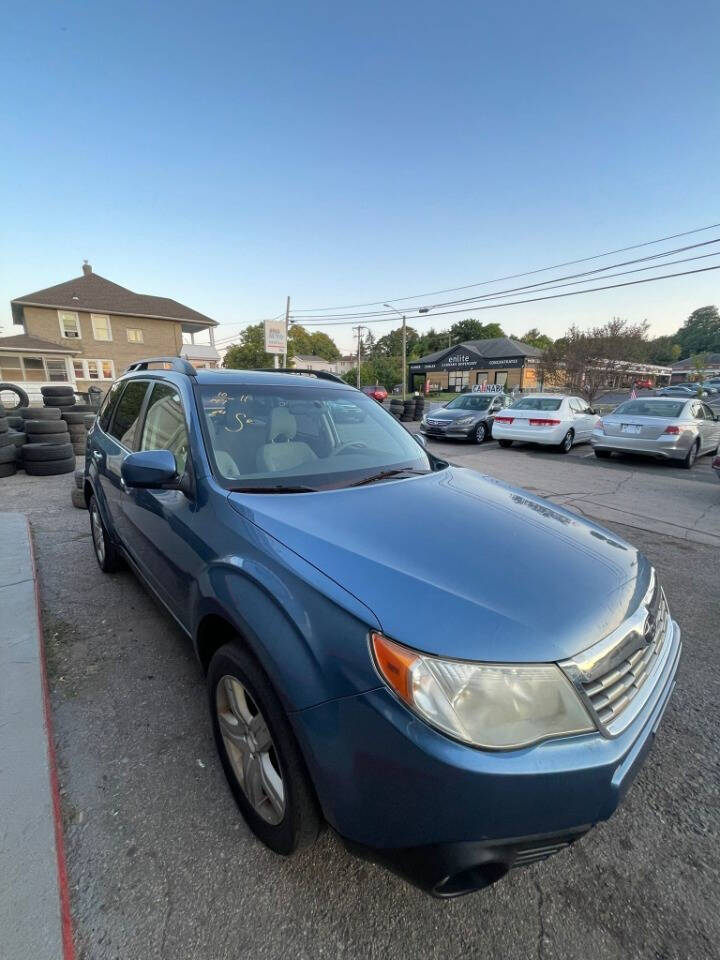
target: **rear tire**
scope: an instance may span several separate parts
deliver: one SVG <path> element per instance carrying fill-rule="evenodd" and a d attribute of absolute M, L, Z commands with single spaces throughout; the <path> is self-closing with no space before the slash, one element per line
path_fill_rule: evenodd
<path fill-rule="evenodd" d="M 559 452 L 563 454 L 568 454 L 572 447 L 574 439 L 574 432 L 571 428 L 566 434 L 562 441 L 558 447 Z"/>
<path fill-rule="evenodd" d="M 691 469 L 694 465 L 696 461 L 699 449 L 699 442 L 697 439 L 691 447 L 686 457 L 682 461 L 683 468 L 687 469 Z"/>
<path fill-rule="evenodd" d="M 507 448 L 511 447 L 513 442 L 512 440 L 508 439 L 499 439 L 498 442 L 500 447 Z"/>
<path fill-rule="evenodd" d="M 251 654 L 236 644 L 230 643 L 220 648 L 212 658 L 207 675 L 209 709 L 215 742 L 229 786 L 247 824 L 259 839 L 278 854 L 289 855 L 311 845 L 317 837 L 322 821 L 320 809 L 303 759 L 286 715 L 267 676 Z"/>
<path fill-rule="evenodd" d="M 88 506 L 90 517 L 91 533 L 96 559 L 101 570 L 105 573 L 115 572 L 121 565 L 120 556 L 109 535 L 102 519 L 95 496 L 92 494 Z"/>
<path fill-rule="evenodd" d="M 485 422 L 481 421 L 474 430 L 473 437 L 474 442 L 478 444 L 482 444 L 486 440 L 488 435 L 487 426 Z"/>

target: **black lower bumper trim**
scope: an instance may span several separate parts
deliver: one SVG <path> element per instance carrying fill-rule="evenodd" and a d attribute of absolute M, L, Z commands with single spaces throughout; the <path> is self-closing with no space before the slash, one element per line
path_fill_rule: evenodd
<path fill-rule="evenodd" d="M 537 862 L 569 846 L 587 832 L 591 825 L 585 825 L 563 833 L 547 834 L 496 841 L 471 841 L 402 848 L 379 848 L 369 847 L 346 838 L 341 838 L 349 851 L 362 858 L 383 866 L 412 884 L 436 897 L 449 898 L 460 896 L 485 888 L 499 880 L 512 868 Z"/>

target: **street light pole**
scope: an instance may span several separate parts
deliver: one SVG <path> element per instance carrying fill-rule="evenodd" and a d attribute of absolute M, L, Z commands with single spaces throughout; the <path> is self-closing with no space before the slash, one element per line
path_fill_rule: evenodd
<path fill-rule="evenodd" d="M 361 346 L 361 331 L 368 328 L 359 325 L 359 326 L 352 329 L 357 330 L 358 343 L 357 346 L 357 380 L 356 384 L 358 389 L 359 389 L 361 385 L 360 378 Z"/>
<path fill-rule="evenodd" d="M 287 368 L 287 343 L 289 323 L 290 303 L 290 296 L 288 295 L 286 299 L 285 324 L 285 351 L 283 355 L 283 368 Z"/>
<path fill-rule="evenodd" d="M 402 386 L 402 392 L 403 400 L 406 400 L 407 373 L 407 365 L 406 361 L 407 349 L 406 315 L 389 304 L 385 302 L 384 306 L 398 314 L 402 319 L 402 377 L 403 381 Z"/>

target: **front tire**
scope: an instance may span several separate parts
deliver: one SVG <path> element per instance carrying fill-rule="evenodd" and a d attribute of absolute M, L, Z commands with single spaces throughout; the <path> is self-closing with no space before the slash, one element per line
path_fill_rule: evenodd
<path fill-rule="evenodd" d="M 475 428 L 472 437 L 475 443 L 482 444 L 486 439 L 488 434 L 487 431 L 487 426 L 484 421 L 480 421 Z"/>
<path fill-rule="evenodd" d="M 513 441 L 508 439 L 499 439 L 498 442 L 499 446 L 504 448 L 508 448 L 512 446 Z"/>
<path fill-rule="evenodd" d="M 207 677 L 209 705 L 215 742 L 230 789 L 247 824 L 260 840 L 277 853 L 290 855 L 314 842 L 321 826 L 322 817 L 308 773 L 287 717 L 267 676 L 254 658 L 237 644 L 229 643 L 220 648 L 212 658 Z"/>
<path fill-rule="evenodd" d="M 108 533 L 99 510 L 96 498 L 92 494 L 88 507 L 90 518 L 92 540 L 96 559 L 101 570 L 105 573 L 111 573 L 117 571 L 121 564 L 120 556 Z"/>
<path fill-rule="evenodd" d="M 558 449 L 560 453 L 564 454 L 568 454 L 572 447 L 574 439 L 574 431 L 570 428 L 559 445 Z"/>

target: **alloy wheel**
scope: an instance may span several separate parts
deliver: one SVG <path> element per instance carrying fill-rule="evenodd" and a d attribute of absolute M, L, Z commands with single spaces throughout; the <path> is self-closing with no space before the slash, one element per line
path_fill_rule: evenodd
<path fill-rule="evenodd" d="M 567 453 L 571 450 L 573 441 L 573 434 L 571 430 L 566 434 L 562 443 L 562 447 L 563 451 Z"/>
<path fill-rule="evenodd" d="M 480 422 L 477 426 L 475 432 L 475 438 L 477 443 L 481 443 L 484 442 L 486 435 L 486 427 L 484 422 Z"/>
<path fill-rule="evenodd" d="M 91 514 L 91 530 L 94 547 L 98 561 L 102 567 L 104 563 L 106 554 L 104 532 L 98 508 L 95 502 Z"/>
<path fill-rule="evenodd" d="M 284 780 L 268 725 L 249 691 L 236 677 L 224 675 L 216 687 L 216 710 L 220 731 L 233 772 L 247 800 L 259 816 L 269 824 L 276 825 L 283 820 L 286 805 Z"/>

